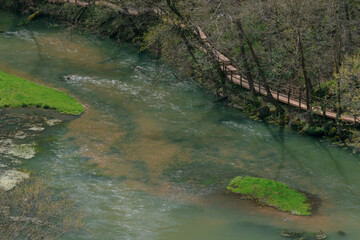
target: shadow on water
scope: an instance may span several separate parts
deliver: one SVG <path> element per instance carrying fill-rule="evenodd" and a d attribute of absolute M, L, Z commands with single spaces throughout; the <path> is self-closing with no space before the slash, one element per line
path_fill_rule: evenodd
<path fill-rule="evenodd" d="M 275 180 L 279 179 L 281 174 L 281 170 L 283 169 L 284 165 L 284 163 L 290 161 L 288 160 L 290 159 L 285 157 L 285 153 L 293 160 L 294 160 L 299 168 L 303 173 L 303 174 L 308 175 L 308 171 L 306 171 L 304 166 L 301 160 L 294 154 L 292 150 L 288 148 L 285 142 L 285 133 L 284 135 L 285 128 L 280 126 L 281 127 L 276 128 L 272 126 L 268 125 L 270 124 L 266 122 L 264 122 L 264 126 L 265 126 L 267 131 L 271 134 L 272 138 L 276 141 L 281 150 L 280 164 L 277 168 L 275 176 Z M 278 132 L 275 132 L 275 129 L 278 129 Z"/>
<path fill-rule="evenodd" d="M 350 182 L 347 176 L 347 175 L 342 168 L 341 163 L 340 165 L 339 159 L 335 158 L 334 156 L 329 150 L 328 145 L 327 147 L 324 143 L 317 141 L 315 141 L 315 144 L 320 148 L 322 152 L 326 154 L 327 158 L 327 159 L 331 160 L 331 161 L 335 167 L 336 171 L 337 171 L 338 175 L 342 177 L 344 183 L 348 185 Z"/>

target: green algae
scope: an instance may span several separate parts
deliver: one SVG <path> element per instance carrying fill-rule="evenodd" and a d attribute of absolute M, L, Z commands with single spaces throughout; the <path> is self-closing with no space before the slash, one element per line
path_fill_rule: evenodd
<path fill-rule="evenodd" d="M 238 176 L 233 179 L 226 188 L 231 192 L 241 194 L 244 198 L 249 199 L 256 200 L 258 203 L 277 208 L 277 209 L 288 212 L 295 215 L 300 215 L 304 216 L 311 215 L 311 205 L 307 201 L 307 197 L 303 194 L 292 188 L 282 183 L 273 180 L 251 177 L 248 176 L 244 177 Z"/>
<path fill-rule="evenodd" d="M 84 112 L 84 107 L 72 97 L 63 92 L 56 90 L 40 85 L 34 83 L 7 73 L 0 71 L 0 108 L 15 108 L 34 107 L 48 109 L 54 109 L 62 113 L 69 114 L 78 115 Z"/>

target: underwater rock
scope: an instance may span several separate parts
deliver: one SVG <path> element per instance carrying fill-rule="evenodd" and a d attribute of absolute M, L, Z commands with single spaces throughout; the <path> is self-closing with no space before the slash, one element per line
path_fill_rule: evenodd
<path fill-rule="evenodd" d="M 13 145 L 12 148 L 7 152 L 10 154 L 17 157 L 25 159 L 30 159 L 34 157 L 36 153 L 35 144 L 33 143 L 29 144 Z"/>
<path fill-rule="evenodd" d="M 322 240 L 327 238 L 327 236 L 324 232 L 320 230 L 320 231 L 315 233 L 313 232 L 305 232 L 293 230 L 286 230 L 288 229 L 281 231 L 280 235 L 284 237 L 290 238 L 294 240 L 304 240 L 306 239 L 311 240 L 309 239 L 316 240 Z"/>
<path fill-rule="evenodd" d="M 286 237 L 301 237 L 303 236 L 303 232 L 293 231 L 288 230 L 284 230 L 281 232 L 281 236 Z"/>
<path fill-rule="evenodd" d="M 46 128 L 38 126 L 34 126 L 28 129 L 31 131 L 42 131 Z"/>
<path fill-rule="evenodd" d="M 13 169 L 9 170 L 7 170 L 3 172 L 0 173 L 0 188 L 2 188 L 7 191 L 12 189 L 13 188 L 19 183 L 30 177 L 28 173 L 21 172 Z"/>
<path fill-rule="evenodd" d="M 315 233 L 315 235 L 314 239 L 317 240 L 322 240 L 327 238 L 327 237 L 326 233 L 320 230 L 319 232 Z"/>
<path fill-rule="evenodd" d="M 76 80 L 76 77 L 78 76 L 74 75 L 68 75 L 64 76 L 64 79 L 67 80 L 74 80 L 72 81 Z"/>
<path fill-rule="evenodd" d="M 49 126 L 54 126 L 62 122 L 62 120 L 58 119 L 50 119 L 46 121 L 46 124 Z"/>
<path fill-rule="evenodd" d="M 5 154 L 11 155 L 17 157 L 25 159 L 30 159 L 34 157 L 36 152 L 36 143 L 24 144 L 17 145 L 13 143 L 11 139 L 7 139 L 5 140 L 0 140 L 0 153 Z"/>
<path fill-rule="evenodd" d="M 27 137 L 28 135 L 22 131 L 20 131 L 18 132 L 13 136 L 17 139 L 23 139 Z"/>

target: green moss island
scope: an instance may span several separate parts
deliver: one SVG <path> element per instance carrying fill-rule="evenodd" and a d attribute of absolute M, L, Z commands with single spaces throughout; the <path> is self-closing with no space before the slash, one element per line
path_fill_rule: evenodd
<path fill-rule="evenodd" d="M 232 180 L 227 187 L 229 191 L 236 194 L 240 194 L 244 199 L 249 199 L 253 200 L 262 205 L 270 206 L 278 209 L 282 211 L 289 212 L 294 215 L 307 216 L 311 215 L 311 205 L 308 201 L 307 196 L 288 186 L 282 183 L 272 180 L 260 178 L 251 177 L 247 176 L 243 177 L 241 176 L 237 176 Z"/>
<path fill-rule="evenodd" d="M 18 77 L 4 72 L 0 70 L 0 108 L 19 108 L 32 107 L 48 109 L 53 109 L 61 113 L 67 114 L 78 115 L 85 111 L 84 107 L 76 100 L 72 97 L 63 92 L 40 85 Z"/>

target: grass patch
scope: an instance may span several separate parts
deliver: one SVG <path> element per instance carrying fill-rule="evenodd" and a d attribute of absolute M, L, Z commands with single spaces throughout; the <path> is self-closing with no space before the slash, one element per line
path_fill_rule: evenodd
<path fill-rule="evenodd" d="M 256 200 L 258 203 L 277 208 L 277 209 L 288 212 L 295 215 L 302 215 L 304 216 L 311 215 L 311 205 L 307 201 L 307 197 L 303 194 L 297 191 L 282 183 L 267 179 L 257 178 L 247 176 L 245 177 L 238 176 L 231 181 L 227 187 L 228 190 L 234 193 L 238 193 L 242 195 L 247 199 Z"/>
<path fill-rule="evenodd" d="M 29 81 L 10 74 L 5 73 L 0 70 L 0 108 L 17 108 L 32 107 L 48 109 L 54 109 L 62 113 L 69 114 L 78 115 L 84 112 L 84 107 L 76 100 L 72 97 L 63 92 L 46 87 Z"/>

